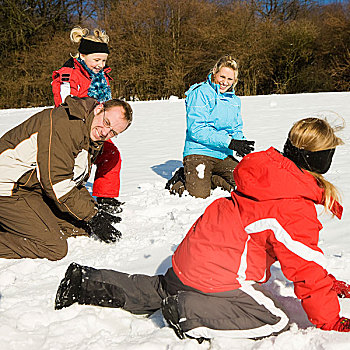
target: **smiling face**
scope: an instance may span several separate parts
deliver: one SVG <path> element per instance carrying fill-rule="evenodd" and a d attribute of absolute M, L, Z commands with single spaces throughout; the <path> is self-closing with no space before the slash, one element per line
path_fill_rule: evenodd
<path fill-rule="evenodd" d="M 92 122 L 91 128 L 90 137 L 92 141 L 106 141 L 113 137 L 114 137 L 121 133 L 129 126 L 129 122 L 125 118 L 125 112 L 123 106 L 118 106 L 112 107 L 106 110 L 102 104 L 99 105 L 94 108 L 94 118 Z"/>
<path fill-rule="evenodd" d="M 234 70 L 228 67 L 222 67 L 218 72 L 214 73 L 213 74 L 214 79 L 214 83 L 220 85 L 220 92 L 223 93 L 230 89 L 234 83 L 236 79 L 236 74 Z"/>
<path fill-rule="evenodd" d="M 107 53 L 93 53 L 91 54 L 80 54 L 81 59 L 86 63 L 87 67 L 93 71 L 95 73 L 97 73 L 105 67 L 108 55 Z"/>

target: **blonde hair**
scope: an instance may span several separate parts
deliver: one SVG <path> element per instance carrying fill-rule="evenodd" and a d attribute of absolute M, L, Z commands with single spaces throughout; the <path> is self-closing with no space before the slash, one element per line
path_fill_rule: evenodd
<path fill-rule="evenodd" d="M 315 152 L 334 148 L 345 143 L 334 133 L 344 128 L 344 123 L 340 126 L 332 127 L 325 118 L 323 119 L 314 117 L 310 117 L 298 121 L 293 126 L 289 132 L 288 138 L 295 147 L 309 151 Z M 341 198 L 340 193 L 334 185 L 328 181 L 320 174 L 306 170 L 315 178 L 319 186 L 324 189 L 323 198 L 323 204 L 326 211 L 330 211 L 335 201 L 340 202 Z"/>
<path fill-rule="evenodd" d="M 95 28 L 92 34 L 89 34 L 89 29 L 85 28 L 81 28 L 80 26 L 76 26 L 71 30 L 70 35 L 70 39 L 72 42 L 77 44 L 81 42 L 82 38 L 96 42 L 100 42 L 103 43 L 108 44 L 109 40 L 109 36 L 103 30 Z M 77 58 L 79 55 L 79 53 L 74 54 L 76 55 L 72 55 L 72 57 Z"/>
<path fill-rule="evenodd" d="M 233 70 L 235 75 L 235 79 L 233 85 L 232 84 L 233 89 L 237 84 L 238 80 L 238 65 L 237 63 L 231 55 L 225 55 L 219 59 L 211 70 L 210 73 L 215 74 L 220 71 L 220 69 L 225 67 L 229 68 Z"/>

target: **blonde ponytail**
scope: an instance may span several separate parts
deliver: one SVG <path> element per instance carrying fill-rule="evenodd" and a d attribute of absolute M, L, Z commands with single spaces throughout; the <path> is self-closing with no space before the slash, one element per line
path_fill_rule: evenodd
<path fill-rule="evenodd" d="M 97 28 L 93 29 L 92 34 L 89 34 L 89 30 L 86 28 L 81 28 L 80 26 L 76 26 L 71 30 L 70 35 L 70 39 L 73 43 L 77 44 L 81 44 L 80 43 L 83 38 L 86 40 L 92 40 L 90 41 L 101 43 L 108 44 L 109 40 L 109 36 L 102 30 Z M 72 57 L 76 58 L 80 55 L 77 53 L 74 55 L 71 54 Z"/>
<path fill-rule="evenodd" d="M 294 124 L 289 133 L 288 137 L 292 144 L 294 146 L 298 148 L 313 152 L 331 149 L 343 144 L 342 139 L 336 136 L 336 132 L 344 128 L 344 121 L 342 126 L 332 127 L 325 118 L 324 119 L 313 117 L 300 120 Z M 319 186 L 324 189 L 323 200 L 323 204 L 326 211 L 330 211 L 335 201 L 341 202 L 341 197 L 339 192 L 335 186 L 324 178 L 321 174 L 306 170 L 315 178 Z"/>

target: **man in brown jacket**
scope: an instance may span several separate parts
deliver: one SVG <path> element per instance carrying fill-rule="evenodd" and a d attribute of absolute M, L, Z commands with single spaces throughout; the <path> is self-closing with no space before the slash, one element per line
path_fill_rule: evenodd
<path fill-rule="evenodd" d="M 115 242 L 122 234 L 111 225 L 121 220 L 106 211 L 97 204 L 84 186 L 90 174 L 91 165 L 101 151 L 105 141 L 126 130 L 132 120 L 132 110 L 129 104 L 120 100 L 111 100 L 101 104 L 90 98 L 69 97 L 59 107 L 46 109 L 34 115 L 2 136 L 0 140 L 0 258 L 46 258 L 50 260 L 59 260 L 67 254 L 67 244 L 66 240 L 69 236 L 86 235 L 93 235 L 105 242 Z"/>

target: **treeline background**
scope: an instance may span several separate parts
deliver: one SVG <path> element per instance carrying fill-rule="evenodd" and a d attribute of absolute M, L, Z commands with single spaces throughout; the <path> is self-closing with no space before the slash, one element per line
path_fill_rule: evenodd
<path fill-rule="evenodd" d="M 76 25 L 91 28 L 98 27 L 104 29 L 110 37 L 111 52 L 107 63 L 112 69 L 112 87 L 113 97 L 144 100 L 161 99 L 174 95 L 181 97 L 191 84 L 204 80 L 213 64 L 220 56 L 230 53 L 237 59 L 240 68 L 239 81 L 235 91 L 240 95 L 273 94 L 350 90 L 350 1 L 300 1 L 274 0 L 266 1 L 154 0 L 31 0 L 0 0 L 0 51 L 1 55 L 0 76 L 0 108 L 10 108 L 52 105 L 51 76 L 78 48 L 69 41 L 69 32 Z"/>

